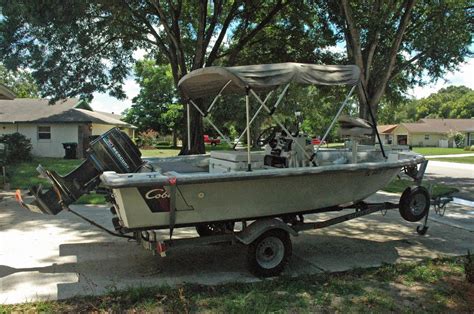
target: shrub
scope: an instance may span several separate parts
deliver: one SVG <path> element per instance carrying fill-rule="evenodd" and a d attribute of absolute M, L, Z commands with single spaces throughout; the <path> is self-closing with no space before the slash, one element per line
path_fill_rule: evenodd
<path fill-rule="evenodd" d="M 32 159 L 31 150 L 32 149 L 31 140 L 27 138 L 23 135 L 19 133 L 14 133 L 10 134 L 6 134 L 0 137 L 0 142 L 7 145 L 7 155 L 6 157 L 7 163 L 11 164 L 22 161 L 28 161 Z"/>
<path fill-rule="evenodd" d="M 470 148 L 470 151 L 474 151 L 474 146 L 473 144 Z"/>
<path fill-rule="evenodd" d="M 466 151 L 470 151 L 471 147 L 469 146 L 465 146 L 463 150 Z"/>
<path fill-rule="evenodd" d="M 459 148 L 463 146 L 465 142 L 465 136 L 463 134 L 459 133 L 458 132 L 454 138 L 454 141 L 457 148 Z"/>
<path fill-rule="evenodd" d="M 465 141 L 465 137 L 464 134 L 460 133 L 461 132 L 453 131 L 452 130 L 448 132 L 448 138 L 453 140 L 455 147 L 459 148 L 463 146 Z"/>
<path fill-rule="evenodd" d="M 149 129 L 146 131 L 140 132 L 138 136 L 137 143 L 139 147 L 146 148 L 153 148 L 155 142 L 158 135 L 158 132 L 155 131 L 151 129 Z"/>

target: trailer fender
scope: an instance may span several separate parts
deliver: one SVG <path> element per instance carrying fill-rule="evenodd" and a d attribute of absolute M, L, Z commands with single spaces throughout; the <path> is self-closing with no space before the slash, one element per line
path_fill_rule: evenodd
<path fill-rule="evenodd" d="M 236 239 L 242 243 L 246 245 L 250 244 L 254 241 L 260 236 L 267 231 L 273 229 L 280 229 L 290 234 L 290 235 L 297 236 L 298 232 L 289 226 L 285 223 L 278 219 L 272 218 L 274 219 L 263 219 L 257 220 L 251 224 L 243 230 L 235 235 Z"/>

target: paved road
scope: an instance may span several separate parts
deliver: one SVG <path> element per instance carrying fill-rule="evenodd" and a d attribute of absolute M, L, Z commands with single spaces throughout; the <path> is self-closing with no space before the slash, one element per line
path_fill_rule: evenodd
<path fill-rule="evenodd" d="M 467 164 L 436 161 L 429 161 L 425 177 L 430 182 L 434 182 L 449 185 L 457 188 L 461 191 L 455 195 L 458 197 L 472 201 L 474 201 L 474 164 Z"/>
<path fill-rule="evenodd" d="M 170 252 L 167 258 L 153 256 L 134 243 L 123 239 L 112 237 L 90 226 L 70 213 L 64 212 L 52 217 L 31 213 L 21 208 L 14 202 L 12 193 L 5 195 L 0 202 L 0 303 L 15 303 L 29 300 L 60 299 L 77 295 L 100 294 L 112 288 L 122 288 L 132 285 L 150 285 L 165 284 L 172 285 L 184 282 L 211 284 L 230 282 L 248 282 L 257 280 L 245 268 L 246 251 L 244 246 L 213 246 L 195 247 Z M 389 211 L 385 217 L 378 213 L 324 229 L 308 231 L 292 239 L 294 252 L 285 274 L 293 276 L 324 271 L 341 271 L 357 267 L 369 267 L 404 261 L 413 261 L 441 256 L 465 254 L 468 249 L 474 251 L 473 232 L 473 220 L 468 208 L 456 207 L 454 217 L 444 217 L 432 222 L 428 234 L 422 238 L 415 231 L 416 223 L 407 223 L 401 220 L 397 211 Z M 76 206 L 75 209 L 99 222 L 111 227 L 110 214 L 105 206 Z M 195 235 L 194 229 L 179 229 L 175 234 L 179 237 Z M 394 196 L 378 194 L 373 198 L 379 200 L 397 200 Z M 310 220 L 330 218 L 331 214 L 311 215 Z M 460 227 L 449 222 L 463 222 Z"/>
<path fill-rule="evenodd" d="M 474 153 L 466 153 L 462 154 L 458 154 L 440 155 L 431 155 L 425 157 L 429 159 L 434 158 L 455 158 L 470 157 L 474 157 Z"/>

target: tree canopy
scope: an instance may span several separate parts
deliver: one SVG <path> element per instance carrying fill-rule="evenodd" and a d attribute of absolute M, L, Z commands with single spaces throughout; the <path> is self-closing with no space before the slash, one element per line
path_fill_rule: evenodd
<path fill-rule="evenodd" d="M 237 0 L 233 1 L 215 0 L 211 2 L 205 1 L 167 1 L 153 0 L 131 1 L 124 0 L 64 1 L 60 0 L 34 1 L 16 1 L 2 0 L 0 4 L 4 18 L 0 25 L 1 42 L 0 52 L 8 67 L 26 66 L 34 69 L 33 75 L 42 88 L 43 95 L 61 98 L 80 94 L 91 97 L 94 91 L 107 92 L 119 98 L 125 97 L 122 84 L 133 62 L 133 52 L 139 48 L 144 49 L 161 64 L 164 60 L 170 65 L 174 83 L 191 70 L 211 65 L 225 56 L 226 60 L 234 60 L 240 52 L 260 31 L 273 22 L 276 15 L 289 4 L 286 0 L 256 1 Z M 194 110 L 192 116 L 192 152 L 204 152 L 201 116 Z"/>
<path fill-rule="evenodd" d="M 474 90 L 464 86 L 449 86 L 449 87 L 441 89 L 437 92 L 419 100 L 415 100 L 416 108 L 416 115 L 415 119 L 426 118 L 466 118 L 468 119 L 474 117 Z"/>
<path fill-rule="evenodd" d="M 205 66 L 246 64 L 263 62 L 267 63 L 283 61 L 355 63 L 362 69 L 362 81 L 358 93 L 361 103 L 360 116 L 368 118 L 367 102 L 376 114 L 378 105 L 384 98 L 393 101 L 410 87 L 424 80 L 435 80 L 461 64 L 471 53 L 468 49 L 473 34 L 472 0 L 445 1 L 413 0 L 322 1 L 284 0 L 257 1 L 245 0 L 224 1 L 156 0 L 100 0 L 70 1 L 52 0 L 36 1 L 16 0 L 0 0 L 3 17 L 0 21 L 0 55 L 8 69 L 29 68 L 43 95 L 55 99 L 80 95 L 89 99 L 93 92 L 107 92 L 118 98 L 126 97 L 121 86 L 135 63 L 133 52 L 142 48 L 157 65 L 167 64 L 174 86 L 188 72 Z M 191 153 L 204 153 L 202 118 L 196 110 L 192 110 L 192 124 Z M 162 103 L 167 103 L 166 96 L 144 91 L 140 104 L 152 106 L 144 97 L 156 97 Z M 337 40 L 345 44 L 346 55 L 327 48 L 336 46 Z M 155 81 L 157 88 L 163 87 L 164 82 Z M 199 106 L 206 106 L 202 101 L 198 101 Z"/>
<path fill-rule="evenodd" d="M 177 95 L 169 65 L 157 65 L 155 61 L 151 59 L 145 59 L 137 62 L 134 68 L 135 79 L 140 87 L 140 91 L 138 95 L 132 99 L 133 106 L 125 111 L 125 121 L 138 127 L 138 131 L 144 131 L 150 129 L 163 133 L 168 131 L 166 126 L 161 119 L 161 115 L 167 111 L 167 107 L 178 100 Z"/>
<path fill-rule="evenodd" d="M 10 88 L 15 94 L 17 98 L 35 98 L 39 97 L 39 90 L 37 85 L 31 74 L 28 72 L 23 70 L 17 71 L 12 71 L 7 69 L 0 63 L 0 83 Z"/>
<path fill-rule="evenodd" d="M 382 123 L 390 124 L 394 123 L 416 121 L 423 118 L 445 118 L 468 119 L 474 117 L 474 90 L 464 86 L 451 86 L 441 89 L 425 98 L 408 100 L 404 102 L 383 104 L 380 117 Z"/>
<path fill-rule="evenodd" d="M 399 95 L 415 84 L 428 80 L 434 81 L 441 77 L 448 71 L 455 69 L 468 57 L 472 55 L 468 48 L 471 43 L 474 29 L 472 0 L 460 0 L 456 1 L 406 0 L 382 1 L 384 0 L 358 1 L 341 0 L 324 2 L 329 18 L 337 28 L 340 38 L 344 40 L 349 61 L 359 66 L 362 70 L 360 87 L 358 93 L 361 103 L 370 105 L 374 113 L 377 113 L 378 106 L 384 95 Z M 360 114 L 361 118 L 368 118 L 368 106 L 361 105 Z M 367 91 L 367 100 L 362 88 Z"/>

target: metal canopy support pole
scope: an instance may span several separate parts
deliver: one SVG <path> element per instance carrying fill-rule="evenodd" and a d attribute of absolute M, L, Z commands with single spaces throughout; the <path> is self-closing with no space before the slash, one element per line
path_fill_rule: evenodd
<path fill-rule="evenodd" d="M 198 105 L 194 103 L 194 101 L 190 99 L 189 101 L 198 111 L 209 123 L 218 133 L 231 147 L 232 145 L 232 144 L 230 140 L 224 135 L 223 134 L 214 124 L 203 112 L 199 107 Z"/>
<path fill-rule="evenodd" d="M 190 105 L 188 101 L 187 106 L 187 143 L 188 153 L 190 152 L 191 148 L 191 141 L 190 120 Z"/>
<path fill-rule="evenodd" d="M 230 140 L 225 136 L 223 134 L 214 124 L 207 116 L 210 112 L 217 101 L 222 95 L 222 93 L 225 89 L 232 81 L 233 80 L 229 80 L 220 90 L 205 113 L 201 110 L 197 104 L 191 99 L 189 99 L 188 104 L 187 114 L 188 132 L 188 150 L 190 150 L 190 108 L 189 104 L 191 104 L 196 108 L 203 118 L 205 118 L 209 123 L 218 133 L 229 145 L 229 146 L 233 146 Z"/>
<path fill-rule="evenodd" d="M 293 141 L 296 145 L 300 147 L 300 148 L 307 158 L 311 161 L 311 157 L 310 155 L 306 153 L 305 148 L 301 146 L 301 144 L 297 141 L 296 140 L 287 129 L 277 118 L 272 116 L 272 110 L 270 110 L 260 98 L 254 91 L 250 89 L 250 91 L 257 100 L 265 109 L 271 116 L 274 121 L 282 128 Z"/>
<path fill-rule="evenodd" d="M 286 92 L 290 85 L 291 84 L 287 84 L 284 89 L 279 96 L 273 107 L 270 112 L 270 114 L 274 112 L 278 107 L 282 100 Z M 260 105 L 260 106 L 250 121 L 250 125 L 252 125 L 252 124 L 260 112 L 264 107 L 264 105 Z M 247 129 L 247 127 L 241 134 L 238 138 L 234 146 L 234 150 L 235 148 L 239 142 L 242 136 L 246 133 Z M 263 102 L 265 105 L 266 103 L 274 91 L 270 91 L 267 95 Z"/>
<path fill-rule="evenodd" d="M 231 80 L 229 80 L 221 89 L 218 94 L 214 99 L 208 109 L 206 114 L 209 114 L 213 107 L 217 101 L 222 95 L 222 93 L 227 86 L 233 81 Z"/>
<path fill-rule="evenodd" d="M 251 163 L 250 144 L 251 146 L 250 139 L 250 102 L 249 95 L 250 87 L 246 87 L 246 94 L 245 98 L 246 102 L 246 120 L 247 140 L 247 149 L 248 167 L 248 171 L 252 171 L 251 167 Z"/>
<path fill-rule="evenodd" d="M 331 130 L 339 117 L 355 89 L 356 85 L 354 85 L 351 89 L 338 111 L 336 115 L 332 121 L 326 132 L 318 145 L 312 157 L 314 160 L 314 158 L 318 152 L 322 144 L 325 140 Z"/>
<path fill-rule="evenodd" d="M 252 125 L 252 124 L 260 112 L 263 107 L 264 106 L 260 106 L 259 108 L 254 115 L 250 121 L 250 124 L 248 125 Z M 243 135 L 246 134 L 247 130 L 247 128 L 245 128 L 245 129 L 240 135 L 236 141 L 236 142 L 234 145 L 234 149 L 238 144 Z M 266 103 L 273 92 L 272 90 L 266 97 L 264 101 L 262 102 Z"/>

